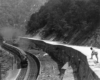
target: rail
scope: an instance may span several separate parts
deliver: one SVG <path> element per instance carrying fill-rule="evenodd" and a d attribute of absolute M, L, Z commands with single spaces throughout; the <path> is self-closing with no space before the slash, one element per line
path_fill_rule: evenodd
<path fill-rule="evenodd" d="M 26 79 L 29 80 L 37 80 L 38 76 L 40 73 L 40 61 L 39 60 L 35 55 L 28 52 L 26 52 L 27 54 L 28 59 L 30 62 L 30 69 L 31 67 L 28 78 Z"/>

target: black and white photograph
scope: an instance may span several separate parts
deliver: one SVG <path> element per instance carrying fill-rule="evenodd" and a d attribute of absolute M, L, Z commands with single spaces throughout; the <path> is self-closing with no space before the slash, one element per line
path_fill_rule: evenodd
<path fill-rule="evenodd" d="M 100 80 L 100 23 L 100 0 L 0 0 L 0 80 Z"/>

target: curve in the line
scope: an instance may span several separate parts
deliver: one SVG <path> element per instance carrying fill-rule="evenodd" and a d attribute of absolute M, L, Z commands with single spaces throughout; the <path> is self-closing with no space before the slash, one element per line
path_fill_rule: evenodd
<path fill-rule="evenodd" d="M 24 51 L 19 48 L 14 46 L 7 43 L 3 42 L 4 43 L 0 46 L 10 52 L 12 52 L 13 55 L 16 55 L 22 60 L 24 59 L 26 55 Z M 16 53 L 17 54 L 15 54 L 15 53 Z"/>
<path fill-rule="evenodd" d="M 16 80 L 24 80 L 25 77 L 27 72 L 27 68 L 22 68 L 21 71 Z"/>
<path fill-rule="evenodd" d="M 37 80 L 38 76 L 40 73 L 40 62 L 38 58 L 34 55 L 28 52 L 26 52 L 28 56 L 30 59 L 29 59 L 31 63 L 34 63 L 30 65 L 31 67 L 30 71 L 31 70 L 30 72 L 27 80 Z M 34 70 L 37 69 L 37 71 Z"/>
<path fill-rule="evenodd" d="M 14 57 L 18 57 L 19 58 L 18 62 L 20 60 L 20 56 L 19 55 L 14 49 L 15 48 L 11 48 L 13 47 L 7 44 L 8 43 L 3 43 L 3 45 L 1 47 L 10 52 L 11 52 L 12 55 L 14 55 Z"/>
<path fill-rule="evenodd" d="M 26 58 L 25 52 L 22 50 L 16 47 L 6 43 L 3 43 L 1 46 L 1 47 L 10 52 L 16 57 L 17 57 L 18 66 L 21 66 L 22 61 Z M 16 80 L 24 80 L 24 78 L 26 75 L 27 71 L 27 67 L 23 68 L 22 68 L 20 73 Z"/>

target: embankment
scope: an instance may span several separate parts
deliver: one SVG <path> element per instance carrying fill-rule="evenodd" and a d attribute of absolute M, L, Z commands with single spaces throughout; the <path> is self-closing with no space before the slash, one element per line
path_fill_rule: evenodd
<path fill-rule="evenodd" d="M 29 40 L 30 42 L 29 46 L 28 44 L 29 48 L 33 49 L 31 48 L 35 49 L 33 48 L 37 49 L 41 49 L 45 52 L 49 54 L 53 60 L 55 60 L 58 64 L 58 65 L 60 72 L 61 72 L 61 68 L 63 67 L 66 62 L 67 62 L 70 64 L 68 65 L 72 67 L 75 80 L 100 80 L 97 75 L 93 72 L 89 66 L 88 62 L 87 61 L 87 57 L 85 55 L 78 51 L 70 47 L 67 47 L 63 45 L 59 44 L 55 44 L 55 45 L 47 43 L 45 42 L 47 41 L 37 40 L 31 40 L 23 38 L 25 40 Z M 60 75 L 64 74 L 64 73 L 60 73 L 62 74 Z"/>

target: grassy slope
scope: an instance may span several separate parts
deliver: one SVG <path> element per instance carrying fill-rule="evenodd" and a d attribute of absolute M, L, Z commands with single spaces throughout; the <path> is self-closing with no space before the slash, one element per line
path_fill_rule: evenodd
<path fill-rule="evenodd" d="M 1 69 L 1 78 L 5 78 L 6 76 L 7 71 L 12 68 L 12 56 L 10 55 L 9 54 L 7 51 L 3 50 L 1 51 L 0 49 L 0 57 Z"/>

